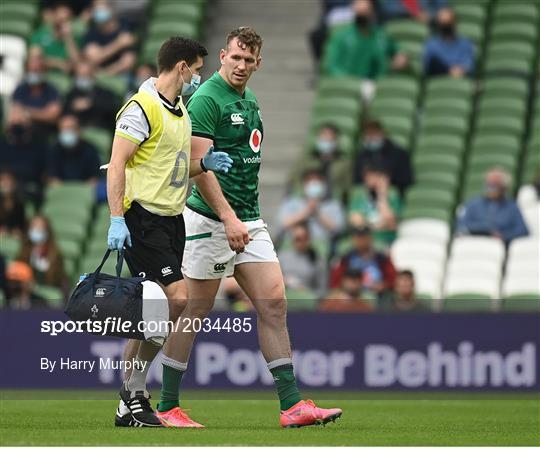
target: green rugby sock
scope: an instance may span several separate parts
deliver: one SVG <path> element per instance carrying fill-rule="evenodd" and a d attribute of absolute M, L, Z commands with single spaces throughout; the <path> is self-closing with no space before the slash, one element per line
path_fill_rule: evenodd
<path fill-rule="evenodd" d="M 163 373 L 162 386 L 160 396 L 160 400 L 157 408 L 159 412 L 165 412 L 179 406 L 179 390 L 181 381 L 188 365 L 166 357 L 163 357 Z"/>
<path fill-rule="evenodd" d="M 280 402 L 280 408 L 282 411 L 290 408 L 302 400 L 297 385 L 293 370 L 292 360 L 288 359 L 283 359 L 285 363 L 275 367 L 271 367 L 275 362 L 268 363 L 269 368 L 274 380 Z"/>

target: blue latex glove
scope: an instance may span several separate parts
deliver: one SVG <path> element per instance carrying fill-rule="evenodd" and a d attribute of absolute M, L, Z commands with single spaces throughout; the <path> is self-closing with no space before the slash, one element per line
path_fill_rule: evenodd
<path fill-rule="evenodd" d="M 211 170 L 217 172 L 223 173 L 227 173 L 232 166 L 233 165 L 233 161 L 226 152 L 214 152 L 214 146 L 210 146 L 206 154 L 202 160 L 203 167 L 207 170 Z"/>
<path fill-rule="evenodd" d="M 107 243 L 110 250 L 122 250 L 125 242 L 126 242 L 128 246 L 132 246 L 130 233 L 126 224 L 124 217 L 115 216 L 110 218 L 110 227 L 109 227 Z"/>

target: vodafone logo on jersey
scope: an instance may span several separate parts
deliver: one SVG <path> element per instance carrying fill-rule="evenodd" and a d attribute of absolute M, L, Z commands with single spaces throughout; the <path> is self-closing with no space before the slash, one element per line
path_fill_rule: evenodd
<path fill-rule="evenodd" d="M 260 148 L 262 140 L 262 134 L 260 130 L 256 129 L 254 129 L 251 133 L 249 140 L 249 142 L 250 146 L 253 151 L 253 152 L 258 153 L 260 150 Z"/>

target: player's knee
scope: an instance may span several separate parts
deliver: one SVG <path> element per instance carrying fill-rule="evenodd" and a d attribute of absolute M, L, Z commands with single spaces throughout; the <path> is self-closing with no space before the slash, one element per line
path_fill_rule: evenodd
<path fill-rule="evenodd" d="M 208 316 L 213 307 L 214 301 L 209 299 L 208 300 L 194 299 L 190 299 L 186 308 L 186 312 L 183 316 L 188 316 L 191 318 L 196 318 L 203 319 Z"/>
<path fill-rule="evenodd" d="M 260 318 L 266 321 L 274 323 L 280 323 L 285 320 L 287 308 L 286 300 L 284 294 L 281 295 L 277 294 L 276 295 L 265 300 L 264 312 Z M 275 292 L 279 294 L 279 291 Z"/>

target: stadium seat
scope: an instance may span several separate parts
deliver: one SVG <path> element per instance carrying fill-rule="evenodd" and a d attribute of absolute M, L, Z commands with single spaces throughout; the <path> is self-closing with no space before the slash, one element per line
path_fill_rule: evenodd
<path fill-rule="evenodd" d="M 428 240 L 434 240 L 446 245 L 450 237 L 450 228 L 447 222 L 431 219 L 414 219 L 410 220 L 406 220 L 401 222 L 398 227 L 398 238 L 405 238 L 409 237 L 414 238 L 422 238 Z"/>
<path fill-rule="evenodd" d="M 487 153 L 499 153 L 514 155 L 518 155 L 521 149 L 520 140 L 518 136 L 500 132 L 495 133 L 493 132 L 485 132 L 477 132 L 472 141 L 471 147 L 473 153 L 483 153 L 482 149 L 485 149 Z M 511 118 L 510 121 L 514 121 L 515 118 Z M 498 149 L 502 150 L 501 152 L 497 151 Z"/>
<path fill-rule="evenodd" d="M 0 16 L 2 19 L 2 29 L 5 22 L 9 22 L 15 20 L 27 21 L 31 26 L 36 19 L 39 8 L 35 2 L 5 1 L 0 4 Z"/>
<path fill-rule="evenodd" d="M 299 311 L 301 310 L 308 311 L 317 310 L 318 301 L 316 296 L 312 290 L 306 289 L 295 289 L 287 288 L 285 293 L 287 300 L 287 309 L 290 311 Z"/>
<path fill-rule="evenodd" d="M 507 98 L 487 97 L 485 96 L 480 99 L 478 111 L 480 115 L 502 116 L 509 115 L 516 117 L 524 118 L 527 106 L 525 100 L 520 98 Z"/>
<path fill-rule="evenodd" d="M 493 95 L 499 97 L 514 97 L 525 98 L 528 94 L 529 89 L 525 80 L 509 77 L 497 77 L 486 79 L 483 84 L 483 91 L 485 95 Z M 532 55 L 535 49 L 531 47 L 531 53 Z M 510 47 L 509 51 L 516 50 L 511 48 Z"/>
<path fill-rule="evenodd" d="M 460 97 L 467 98 L 472 95 L 472 82 L 467 79 L 458 79 L 447 77 L 439 77 L 428 80 L 426 93 L 431 97 L 446 98 L 453 98 Z"/>
<path fill-rule="evenodd" d="M 463 300 L 476 299 L 481 299 L 475 306 L 483 310 L 487 310 L 491 308 L 491 301 L 488 299 L 495 299 L 499 297 L 499 278 L 494 279 L 489 276 L 483 277 L 476 275 L 461 275 L 455 276 L 447 276 L 444 287 L 444 295 L 445 299 L 457 299 L 458 294 Z M 443 308 L 447 309 L 446 300 Z M 475 298 L 476 295 L 482 296 Z"/>
<path fill-rule="evenodd" d="M 0 36 L 0 54 L 5 58 L 11 56 L 21 60 L 25 60 L 27 51 L 26 47 L 26 43 L 24 39 L 20 37 L 1 33 Z"/>
<path fill-rule="evenodd" d="M 452 257 L 466 258 L 469 260 L 484 260 L 488 259 L 497 261 L 501 264 L 505 256 L 505 248 L 503 243 L 499 240 L 491 237 L 469 236 L 461 236 L 453 239 L 450 252 Z"/>
<path fill-rule="evenodd" d="M 401 98 L 398 97 L 394 98 L 376 96 L 369 109 L 370 115 L 377 117 L 383 117 L 387 114 L 396 115 L 396 114 L 411 117 L 415 114 L 416 103 L 414 99 L 405 97 Z"/>
<path fill-rule="evenodd" d="M 453 7 L 460 23 L 475 23 L 483 26 L 486 16 L 486 8 L 485 8 L 478 4 L 471 3 L 469 4 L 461 3 Z"/>
<path fill-rule="evenodd" d="M 389 35 L 398 41 L 409 41 L 424 42 L 428 38 L 429 32 L 427 26 L 417 21 L 396 19 L 387 23 L 386 28 Z"/>
<path fill-rule="evenodd" d="M 14 236 L 6 235 L 2 235 L 0 238 L 0 254 L 4 256 L 8 260 L 12 260 L 16 258 L 21 248 L 21 242 L 20 238 Z"/>
<path fill-rule="evenodd" d="M 37 295 L 45 299 L 51 308 L 62 308 L 64 305 L 66 299 L 62 290 L 58 288 L 46 285 L 36 284 L 34 287 L 33 292 Z"/>
<path fill-rule="evenodd" d="M 540 294 L 540 278 L 531 277 L 530 275 L 523 275 L 521 276 L 515 275 L 513 276 L 506 276 L 503 281 L 502 288 L 502 296 L 505 298 L 510 297 L 516 295 L 536 295 Z"/>
<path fill-rule="evenodd" d="M 196 39 L 199 37 L 199 29 L 197 24 L 187 21 L 178 21 L 173 18 L 167 18 L 163 20 L 153 20 L 149 25 L 147 32 L 148 39 L 155 41 L 160 40 L 162 43 L 171 36 L 171 29 L 177 35 L 189 38 Z"/>
<path fill-rule="evenodd" d="M 416 171 L 415 174 L 416 185 L 424 189 L 446 190 L 455 193 L 459 185 L 460 181 L 459 172 L 450 172 L 444 171 L 444 168 L 439 168 L 434 166 L 434 168 L 428 171 L 423 169 L 420 172 Z"/>
<path fill-rule="evenodd" d="M 160 2 L 153 8 L 152 20 L 164 21 L 168 21 L 172 19 L 177 19 L 180 21 L 192 22 L 197 24 L 202 20 L 203 10 L 201 6 L 194 3 L 174 2 Z"/>
<path fill-rule="evenodd" d="M 403 75 L 393 75 L 391 74 L 384 77 L 377 81 L 376 88 L 376 98 L 407 98 L 416 100 L 419 92 L 419 86 L 417 81 L 411 77 Z"/>
<path fill-rule="evenodd" d="M 506 3 L 500 2 L 495 5 L 493 16 L 495 24 L 509 22 L 519 22 L 537 25 L 538 21 L 539 13 L 537 6 L 533 4 L 528 4 L 524 2 L 512 2 Z"/>
<path fill-rule="evenodd" d="M 462 155 L 465 149 L 464 137 L 448 134 L 431 134 L 421 133 L 418 138 L 415 152 L 416 154 L 425 153 L 448 155 L 446 154 Z"/>
<path fill-rule="evenodd" d="M 488 46 L 487 51 L 486 60 L 491 60 L 495 61 L 498 59 L 519 59 L 526 62 L 530 66 L 534 60 L 536 51 L 535 47 L 531 42 L 513 41 L 503 41 L 499 42 L 494 42 Z M 516 79 L 517 82 L 521 82 L 524 80 Z"/>
<path fill-rule="evenodd" d="M 423 152 L 418 151 L 413 154 L 413 160 L 414 166 L 418 172 L 423 172 L 431 170 L 444 171 L 451 173 L 456 173 L 459 169 L 462 163 L 459 154 L 450 153 L 446 154 L 432 153 L 427 151 Z"/>
<path fill-rule="evenodd" d="M 98 151 L 101 163 L 104 164 L 108 163 L 110 159 L 111 150 L 112 146 L 112 138 L 111 131 L 109 130 L 97 127 L 89 127 L 89 126 L 82 129 L 82 138 L 91 144 L 95 146 Z"/>
<path fill-rule="evenodd" d="M 392 260 L 401 265 L 406 261 L 420 258 L 438 263 L 442 263 L 446 258 L 446 246 L 438 240 L 425 240 L 420 237 L 404 237 L 395 240 L 391 247 L 390 252 Z"/>
<path fill-rule="evenodd" d="M 10 35 L 19 37 L 25 40 L 29 38 L 33 30 L 33 24 L 23 19 L 22 20 L 16 17 L 9 20 L 4 20 L 4 17 L 2 17 L 0 33 L 4 35 Z"/>
<path fill-rule="evenodd" d="M 540 311 L 540 293 L 517 293 L 502 299 L 502 311 L 527 312 Z"/>
<path fill-rule="evenodd" d="M 448 222 L 452 219 L 452 211 L 445 209 L 438 208 L 412 207 L 408 207 L 406 206 L 402 215 L 402 219 L 406 219 L 427 218 L 440 220 Z"/>
<path fill-rule="evenodd" d="M 478 119 L 476 126 L 476 132 L 477 132 L 492 136 L 498 134 L 502 134 L 521 139 L 525 127 L 525 123 L 517 117 L 505 116 L 487 116 L 481 115 Z"/>
<path fill-rule="evenodd" d="M 492 25 L 491 30 L 491 39 L 493 42 L 498 41 L 506 41 L 519 40 L 521 41 L 535 43 L 538 35 L 538 31 L 537 24 L 531 23 L 526 23 L 519 21 L 513 21 L 511 22 L 497 22 Z"/>
<path fill-rule="evenodd" d="M 97 85 L 101 86 L 107 89 L 115 94 L 119 99 L 123 100 L 125 96 L 128 89 L 128 81 L 125 76 L 117 75 L 109 75 L 99 71 L 96 77 L 96 81 Z"/>
<path fill-rule="evenodd" d="M 433 208 L 452 209 L 455 202 L 455 197 L 454 192 L 446 190 L 425 189 L 420 185 L 415 185 L 408 190 L 406 194 L 405 201 L 408 207 L 417 208 Z"/>
<path fill-rule="evenodd" d="M 468 129 L 468 121 L 466 117 L 460 116 L 455 116 L 449 113 L 447 116 L 433 116 L 426 114 L 422 122 L 422 130 L 425 132 L 438 133 L 436 132 L 458 135 L 464 135 Z"/>
<path fill-rule="evenodd" d="M 468 117 L 472 108 L 472 102 L 467 98 L 443 98 L 428 96 L 424 104 L 424 115 L 429 117 L 442 116 Z"/>
<path fill-rule="evenodd" d="M 532 204 L 537 204 L 538 200 L 536 189 L 531 185 L 523 185 L 518 189 L 517 200 L 518 206 L 522 209 Z"/>
<path fill-rule="evenodd" d="M 354 78 L 340 77 L 338 82 L 336 82 L 336 78 L 330 77 L 321 77 L 317 87 L 317 96 L 340 97 L 347 97 L 361 99 L 362 85 L 361 80 Z"/>
<path fill-rule="evenodd" d="M 525 60 L 519 56 L 503 57 L 495 55 L 489 55 L 486 59 L 484 71 L 487 75 L 499 74 L 504 75 L 521 75 L 528 76 L 533 72 L 532 60 Z"/>
<path fill-rule="evenodd" d="M 522 214 L 530 234 L 536 236 L 540 236 L 540 204 L 536 204 L 528 205 L 521 211 Z"/>
<path fill-rule="evenodd" d="M 484 29 L 483 24 L 471 22 L 466 22 L 458 25 L 458 30 L 459 34 L 464 36 L 470 39 L 475 45 L 478 50 L 482 47 L 484 39 Z"/>

